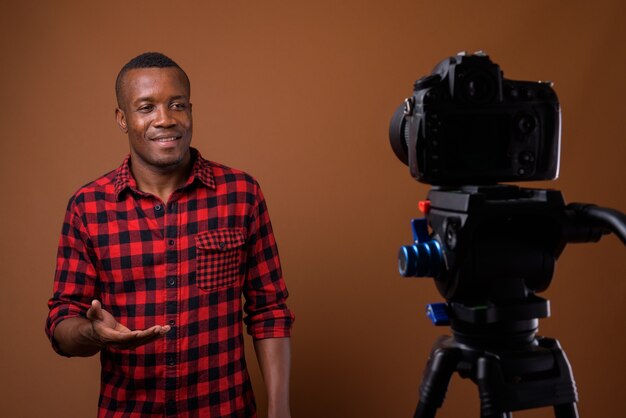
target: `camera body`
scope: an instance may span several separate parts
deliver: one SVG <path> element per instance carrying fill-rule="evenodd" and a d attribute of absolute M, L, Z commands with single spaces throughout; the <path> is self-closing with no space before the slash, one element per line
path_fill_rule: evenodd
<path fill-rule="evenodd" d="M 396 110 L 390 125 L 390 141 L 396 156 L 409 166 L 412 177 L 423 183 L 448 186 L 536 180 L 552 180 L 558 176 L 559 166 L 561 119 L 559 102 L 550 82 L 515 81 L 504 78 L 500 67 L 481 51 L 471 55 L 460 53 L 439 63 L 430 75 L 421 78 L 415 82 L 413 94 Z"/>

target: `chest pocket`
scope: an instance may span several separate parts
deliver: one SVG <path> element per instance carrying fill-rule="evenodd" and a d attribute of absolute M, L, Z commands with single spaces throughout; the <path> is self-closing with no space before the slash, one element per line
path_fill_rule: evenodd
<path fill-rule="evenodd" d="M 242 257 L 244 257 L 243 245 L 245 241 L 244 235 L 240 229 L 226 228 L 198 233 L 195 238 L 197 251 L 196 256 L 196 280 L 198 288 L 208 291 L 214 290 L 232 285 L 237 282 L 242 266 Z"/>

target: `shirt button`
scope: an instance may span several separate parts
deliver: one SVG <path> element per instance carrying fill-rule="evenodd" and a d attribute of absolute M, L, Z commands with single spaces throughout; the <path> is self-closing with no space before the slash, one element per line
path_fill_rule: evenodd
<path fill-rule="evenodd" d="M 159 211 L 163 208 L 162 207 L 161 205 L 156 205 L 154 209 L 156 210 L 154 211 Z"/>
<path fill-rule="evenodd" d="M 176 282 L 175 278 L 170 278 L 168 279 L 167 280 L 167 284 L 170 286 L 174 286 Z"/>
<path fill-rule="evenodd" d="M 175 241 L 172 239 L 171 238 L 168 242 L 169 245 L 172 246 L 174 245 Z"/>
<path fill-rule="evenodd" d="M 168 322 L 170 326 L 174 326 L 175 324 L 175 320 L 171 320 Z"/>
<path fill-rule="evenodd" d="M 225 242 L 219 242 L 219 246 L 220 248 L 224 248 L 225 246 Z"/>
<path fill-rule="evenodd" d="M 167 365 L 172 366 L 174 366 L 176 363 L 175 358 L 172 356 L 168 356 L 166 359 Z"/>

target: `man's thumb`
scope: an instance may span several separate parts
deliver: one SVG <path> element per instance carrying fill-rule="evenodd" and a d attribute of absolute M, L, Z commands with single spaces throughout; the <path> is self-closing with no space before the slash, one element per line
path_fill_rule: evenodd
<path fill-rule="evenodd" d="M 101 303 L 97 300 L 93 300 L 91 304 L 91 306 L 87 312 L 87 315 L 88 319 L 93 320 L 102 320 L 103 318 L 101 306 Z"/>

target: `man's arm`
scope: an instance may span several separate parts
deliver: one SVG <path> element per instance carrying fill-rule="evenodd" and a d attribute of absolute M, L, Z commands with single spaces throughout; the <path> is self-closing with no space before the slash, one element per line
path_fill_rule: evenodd
<path fill-rule="evenodd" d="M 243 308 L 247 315 L 244 319 L 248 332 L 253 338 L 255 350 L 268 395 L 268 418 L 290 418 L 289 396 L 290 362 L 291 353 L 290 344 L 290 335 L 294 316 L 286 304 L 288 293 L 282 274 L 278 252 L 266 204 L 262 192 L 256 182 L 256 201 L 251 213 L 247 236 L 248 252 L 247 264 L 248 270 L 244 290 L 246 301 Z"/>
<path fill-rule="evenodd" d="M 254 345 L 260 368 L 263 375 L 268 397 L 268 418 L 290 418 L 289 393 L 290 369 L 291 348 L 290 347 L 290 338 L 268 338 L 264 339 L 254 339 Z"/>
<path fill-rule="evenodd" d="M 147 329 L 132 331 L 123 325 L 117 322 L 111 314 L 102 308 L 99 301 L 94 300 L 86 314 L 87 318 L 77 317 L 67 318 L 59 323 L 54 331 L 54 337 L 61 351 L 68 356 L 77 356 L 86 357 L 96 354 L 103 346 L 112 345 L 123 348 L 134 348 L 148 343 L 163 336 L 170 330 L 170 326 L 163 326 L 157 325 Z"/>
<path fill-rule="evenodd" d="M 117 322 L 111 314 L 102 308 L 100 302 L 93 299 L 98 298 L 96 256 L 91 238 L 83 222 L 82 212 L 76 202 L 85 200 L 76 195 L 71 198 L 67 208 L 57 254 L 57 266 L 54 285 L 54 295 L 48 303 L 50 310 L 46 324 L 46 333 L 51 340 L 56 351 L 67 356 L 90 356 L 96 354 L 103 346 L 112 345 L 122 348 L 134 348 L 152 341 L 162 336 L 170 330 L 169 326 L 154 326 L 145 330 L 132 331 L 125 326 Z"/>

